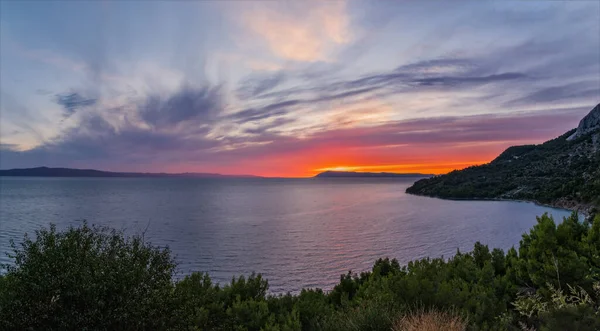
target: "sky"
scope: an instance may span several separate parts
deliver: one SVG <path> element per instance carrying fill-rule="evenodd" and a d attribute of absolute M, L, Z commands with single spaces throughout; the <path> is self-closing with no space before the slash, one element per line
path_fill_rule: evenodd
<path fill-rule="evenodd" d="M 0 1 L 0 169 L 46 166 L 101 169 L 110 171 L 201 172 L 302 178 L 326 170 L 442 173 L 490 161 L 510 145 L 539 143 L 558 136 L 575 126 L 600 100 L 600 2 L 592 1 L 414 1 L 408 2 L 376 1 L 81 1 Z"/>

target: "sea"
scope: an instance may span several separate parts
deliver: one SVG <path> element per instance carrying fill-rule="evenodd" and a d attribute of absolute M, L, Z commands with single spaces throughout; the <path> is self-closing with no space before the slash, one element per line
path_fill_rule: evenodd
<path fill-rule="evenodd" d="M 121 230 L 127 235 L 143 234 L 146 240 L 157 246 L 168 246 L 178 262 L 177 278 L 195 271 L 207 272 L 215 282 L 226 284 L 233 276 L 246 275 L 256 271 L 268 279 L 271 293 L 297 292 L 303 288 L 320 288 L 328 291 L 338 282 L 341 274 L 370 270 L 377 258 L 395 258 L 402 264 L 424 257 L 450 257 L 458 251 L 470 251 L 477 240 L 494 248 L 508 249 L 519 244 L 522 234 L 536 224 L 536 217 L 549 212 L 558 223 L 571 212 L 523 202 L 499 201 L 455 201 L 409 195 L 404 192 L 416 179 L 410 178 L 316 178 L 290 179 L 258 178 L 72 178 L 0 177 L 0 263 L 13 263 L 9 256 L 11 239 L 19 244 L 25 234 L 35 237 L 35 231 L 54 223 L 60 229 L 79 225 L 84 221 Z"/>

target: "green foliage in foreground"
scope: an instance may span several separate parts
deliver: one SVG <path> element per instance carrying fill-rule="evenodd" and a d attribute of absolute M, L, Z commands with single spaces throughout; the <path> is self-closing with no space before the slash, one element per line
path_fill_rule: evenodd
<path fill-rule="evenodd" d="M 406 266 L 400 266 L 396 260 L 383 259 L 377 260 L 370 272 L 343 275 L 333 290 L 306 289 L 296 295 L 268 295 L 268 282 L 259 275 L 235 278 L 223 287 L 213 283 L 207 274 L 194 273 L 180 280 L 174 278 L 176 265 L 168 249 L 151 246 L 138 237 L 127 238 L 117 231 L 84 225 L 61 232 L 52 227 L 37 232 L 34 239 L 26 238 L 22 244 L 14 246 L 14 263 L 0 279 L 0 330 L 42 329 L 49 330 L 111 330 L 115 329 L 142 330 L 397 330 L 403 317 L 415 311 L 436 311 L 449 312 L 468 323 L 471 330 L 519 330 L 523 328 L 542 330 L 559 330 L 566 326 L 575 327 L 579 330 L 598 330 L 600 326 L 599 298 L 600 264 L 600 216 L 593 222 L 580 222 L 575 214 L 558 225 L 548 215 L 542 215 L 531 231 L 523 236 L 519 249 L 510 249 L 507 253 L 477 243 L 471 253 L 458 253 L 449 260 L 428 258 L 411 262 Z"/>

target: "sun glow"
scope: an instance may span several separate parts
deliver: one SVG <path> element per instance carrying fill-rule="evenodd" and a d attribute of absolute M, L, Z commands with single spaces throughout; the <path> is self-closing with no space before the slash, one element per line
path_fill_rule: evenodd
<path fill-rule="evenodd" d="M 445 173 L 453 170 L 460 169 L 475 165 L 486 163 L 487 161 L 470 161 L 465 162 L 452 162 L 440 164 L 402 164 L 380 165 L 367 165 L 345 166 L 333 166 L 317 168 L 312 171 L 316 173 L 327 171 L 342 171 L 365 172 L 384 172 L 407 173 L 415 173 L 438 174 Z"/>
<path fill-rule="evenodd" d="M 313 170 L 316 172 L 331 171 L 356 171 L 360 169 L 362 167 L 353 167 L 340 166 L 336 167 L 329 167 L 317 169 Z"/>

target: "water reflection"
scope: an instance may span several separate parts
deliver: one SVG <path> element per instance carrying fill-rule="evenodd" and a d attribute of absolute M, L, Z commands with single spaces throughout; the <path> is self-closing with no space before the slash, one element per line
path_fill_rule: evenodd
<path fill-rule="evenodd" d="M 567 215 L 566 211 L 546 208 L 527 203 L 486 201 L 482 202 L 441 200 L 407 195 L 403 192 L 412 181 L 404 179 L 201 179 L 88 178 L 0 178 L 0 252 L 6 252 L 11 238 L 19 240 L 24 232 L 32 233 L 35 229 L 52 222 L 63 228 L 82 219 L 122 229 L 128 233 L 139 233 L 147 227 L 146 238 L 156 244 L 170 246 L 180 262 L 181 274 L 196 270 L 209 272 L 216 281 L 229 281 L 232 276 L 257 271 L 268 277 L 273 292 L 294 291 L 306 286 L 331 287 L 347 270 L 362 271 L 368 269 L 378 257 L 396 257 L 402 263 L 425 256 L 451 256 L 457 249 L 468 251 L 477 240 L 505 249 L 517 243 L 522 233 L 535 224 L 535 216 L 550 211 L 557 219 Z M 1 262 L 7 262 L 2 253 Z"/>

